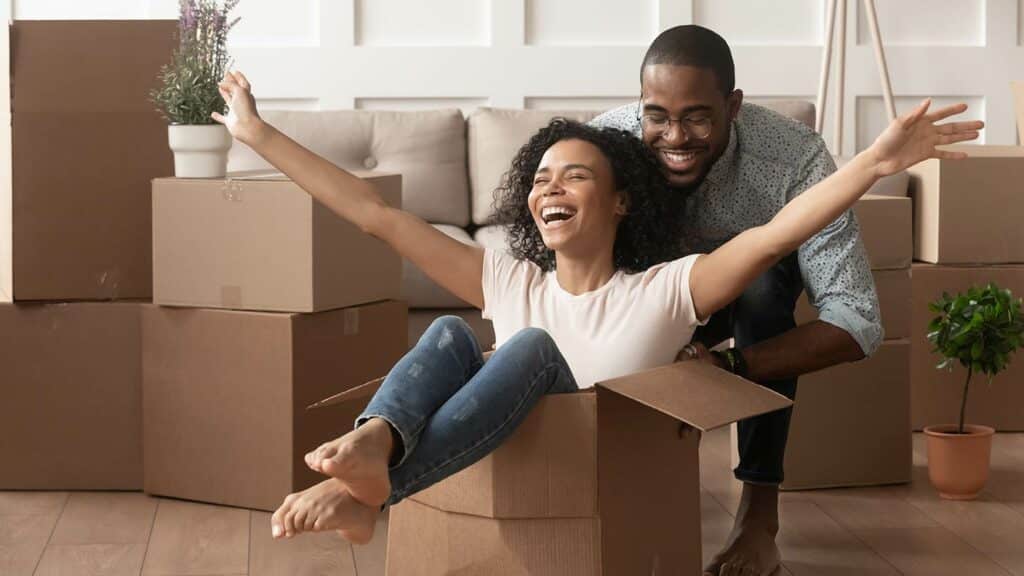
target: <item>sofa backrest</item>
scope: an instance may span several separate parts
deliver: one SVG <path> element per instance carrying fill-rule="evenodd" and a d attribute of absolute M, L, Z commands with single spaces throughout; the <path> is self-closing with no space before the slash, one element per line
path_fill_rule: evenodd
<path fill-rule="evenodd" d="M 420 111 L 267 111 L 262 114 L 267 121 L 292 138 L 332 162 L 346 169 L 375 170 L 402 174 L 403 179 L 403 208 L 430 222 L 464 227 L 468 225 L 470 205 L 466 161 L 465 121 L 459 109 Z M 273 169 L 248 147 L 236 142 L 229 154 L 228 171 Z"/>

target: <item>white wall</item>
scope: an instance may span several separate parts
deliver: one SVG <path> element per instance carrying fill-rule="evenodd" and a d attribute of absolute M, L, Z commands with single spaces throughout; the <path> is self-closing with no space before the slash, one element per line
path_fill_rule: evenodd
<path fill-rule="evenodd" d="M 244 18 L 232 39 L 237 66 L 248 74 L 264 106 L 304 109 L 458 107 L 468 110 L 478 106 L 557 108 L 605 108 L 638 97 L 638 65 L 648 42 L 663 28 L 682 23 L 699 23 L 720 31 L 733 47 L 739 84 L 751 99 L 779 97 L 815 98 L 824 30 L 824 0 L 456 0 L 242 0 L 237 13 Z M 1024 80 L 1024 0 L 876 0 L 898 107 L 903 110 L 925 95 L 939 96 L 939 102 L 968 100 L 975 116 L 987 120 L 986 143 L 1014 144 L 1016 136 L 1009 80 Z M 868 143 L 886 122 L 870 41 L 860 1 L 848 0 L 847 59 L 843 152 L 850 153 Z M 176 18 L 177 0 L 0 0 L 0 12 L 19 18 Z"/>

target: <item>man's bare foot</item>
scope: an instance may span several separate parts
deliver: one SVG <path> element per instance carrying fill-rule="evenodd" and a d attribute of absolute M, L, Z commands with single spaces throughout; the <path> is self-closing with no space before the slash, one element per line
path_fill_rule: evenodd
<path fill-rule="evenodd" d="M 331 476 L 343 483 L 354 498 L 366 505 L 379 507 L 387 500 L 391 492 L 388 468 L 394 444 L 390 424 L 379 418 L 373 418 L 358 428 L 333 441 L 324 444 L 305 456 L 305 461 L 310 468 L 323 474 Z"/>
<path fill-rule="evenodd" d="M 378 508 L 365 505 L 357 501 L 339 480 L 331 478 L 300 492 L 288 495 L 271 519 L 272 536 L 276 539 L 293 537 L 304 532 L 318 532 L 330 530 L 336 530 L 348 541 L 355 544 L 367 544 L 372 538 L 378 514 Z"/>
<path fill-rule="evenodd" d="M 742 497 L 733 529 L 724 547 L 704 569 L 705 576 L 769 576 L 775 573 L 781 562 L 781 555 L 775 540 L 779 529 L 778 512 L 778 489 L 774 486 L 763 486 L 744 484 Z"/>

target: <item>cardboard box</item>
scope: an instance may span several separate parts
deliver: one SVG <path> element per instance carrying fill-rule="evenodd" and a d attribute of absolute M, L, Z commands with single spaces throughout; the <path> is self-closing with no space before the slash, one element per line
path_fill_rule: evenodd
<path fill-rule="evenodd" d="M 176 21 L 16 21 L 10 29 L 5 23 L 0 41 L 9 41 L 11 59 L 0 64 L 0 157 L 0 301 L 150 298 L 152 292 L 150 179 L 173 173 L 172 156 L 167 143 L 167 127 L 148 98 L 161 66 L 170 61 L 175 42 Z"/>
<path fill-rule="evenodd" d="M 1021 216 L 1024 212 L 1024 147 L 998 146 L 956 146 L 950 148 L 968 152 L 969 158 L 958 161 L 930 159 L 911 168 L 911 192 L 914 204 L 914 258 L 921 261 L 946 264 L 965 263 L 1024 263 L 1024 228 L 1021 224 Z"/>
<path fill-rule="evenodd" d="M 322 476 L 308 469 L 303 460 L 304 453 L 352 429 L 357 412 L 353 410 L 315 413 L 305 411 L 305 406 L 342 386 L 355 386 L 370 377 L 387 371 L 405 352 L 406 307 L 400 302 L 386 302 L 307 315 L 152 307 L 143 314 L 144 491 L 152 494 L 266 510 L 276 509 L 286 495 L 323 480 Z"/>
<path fill-rule="evenodd" d="M 882 322 L 885 338 L 890 339 L 909 338 L 911 326 L 911 283 L 910 269 L 901 270 L 873 270 L 873 277 L 879 301 Z M 818 311 L 809 303 L 806 292 L 800 297 L 795 312 L 795 317 L 798 324 L 810 322 L 818 319 Z"/>
<path fill-rule="evenodd" d="M 873 196 L 864 196 L 855 204 L 854 209 L 860 228 L 863 241 L 868 255 L 871 268 L 875 270 L 906 269 L 911 265 L 913 249 L 912 230 L 912 201 L 908 198 Z"/>
<path fill-rule="evenodd" d="M 952 294 L 965 291 L 972 285 L 984 286 L 991 282 L 1010 290 L 1019 298 L 1024 296 L 1024 266 L 959 267 L 924 264 L 915 264 L 912 271 L 913 308 L 912 313 L 912 360 L 911 365 L 912 421 L 914 429 L 920 429 L 924 426 L 957 423 L 966 371 L 958 364 L 950 371 L 936 369 L 941 357 L 932 352 L 933 346 L 927 339 L 927 325 L 935 315 L 928 310 L 928 303 L 941 297 L 943 290 Z M 1019 351 L 1011 357 L 1007 370 L 995 377 L 990 385 L 984 374 L 974 376 L 969 389 L 966 416 L 967 422 L 992 426 L 1001 431 L 1024 431 L 1024 352 Z"/>
<path fill-rule="evenodd" d="M 769 390 L 708 365 L 693 362 L 679 363 L 600 383 L 592 390 L 544 397 L 505 444 L 480 461 L 394 507 L 390 517 L 387 574 L 407 576 L 451 574 L 498 575 L 699 574 L 701 566 L 700 508 L 698 457 L 699 434 L 745 417 L 787 407 L 789 400 Z M 330 412 L 353 404 L 362 406 L 381 384 L 380 379 L 318 403 L 313 411 Z"/>
<path fill-rule="evenodd" d="M 0 304 L 0 385 L 3 395 L 0 407 L 0 490 L 22 489 L 71 490 L 138 490 L 142 487 L 140 310 L 146 305 L 139 303 L 82 303 L 60 304 Z"/>
<path fill-rule="evenodd" d="M 281 174 L 245 174 L 225 179 L 158 179 L 153 182 L 153 226 L 154 302 L 163 305 L 289 312 L 315 312 L 398 298 L 401 284 L 401 258 L 384 243 L 339 217 Z M 390 205 L 398 207 L 401 202 L 401 176 L 363 174 Z"/>
<path fill-rule="evenodd" d="M 909 369 L 910 343 L 906 340 L 888 340 L 871 358 L 858 362 L 841 365 L 800 377 L 784 462 L 785 478 L 781 488 L 785 490 L 890 484 L 909 482 L 911 478 L 912 452 Z"/>

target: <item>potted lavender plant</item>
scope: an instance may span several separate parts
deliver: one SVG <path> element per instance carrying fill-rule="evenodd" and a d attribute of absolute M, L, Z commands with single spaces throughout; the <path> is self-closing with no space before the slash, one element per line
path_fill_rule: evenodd
<path fill-rule="evenodd" d="M 218 90 L 218 84 L 231 64 L 226 45 L 228 33 L 239 19 L 229 20 L 228 15 L 240 0 L 225 0 L 221 6 L 216 0 L 179 0 L 179 45 L 170 63 L 162 68 L 159 76 L 160 86 L 151 92 L 151 98 L 169 124 L 169 144 L 174 156 L 176 177 L 223 177 L 226 171 L 227 153 L 233 141 L 226 128 L 212 119 L 212 112 L 226 113 L 226 108 Z"/>
<path fill-rule="evenodd" d="M 980 492 L 988 479 L 993 427 L 965 424 L 965 418 L 969 387 L 973 376 L 981 372 L 991 378 L 1006 368 L 1011 357 L 1024 341 L 1024 320 L 1021 315 L 1021 300 L 992 283 L 985 287 L 971 287 L 967 292 L 951 296 L 945 293 L 939 300 L 929 305 L 930 310 L 939 315 L 929 322 L 927 338 L 935 347 L 933 351 L 943 357 L 937 368 L 950 369 L 959 363 L 966 371 L 957 424 L 926 427 L 929 479 L 943 498 L 958 500 L 974 499 Z"/>

